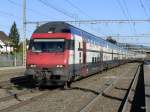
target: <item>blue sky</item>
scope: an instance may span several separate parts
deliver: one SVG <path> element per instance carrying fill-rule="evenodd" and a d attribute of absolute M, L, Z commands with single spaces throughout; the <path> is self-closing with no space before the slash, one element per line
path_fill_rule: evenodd
<path fill-rule="evenodd" d="M 27 4 L 27 21 L 44 21 L 75 20 L 74 16 L 75 17 L 79 17 L 76 19 L 80 20 L 99 19 L 149 19 L 150 17 L 150 0 L 26 0 Z M 117 36 L 118 35 L 129 36 L 127 35 L 134 36 L 135 37 L 114 37 L 117 41 L 122 42 L 141 44 L 150 46 L 149 44 L 150 42 L 150 23 L 121 24 L 117 23 L 114 24 L 110 23 L 100 23 L 102 24 L 97 24 L 75 25 L 96 35 L 102 36 L 104 38 L 109 35 Z M 11 26 L 14 21 L 16 21 L 17 25 L 18 28 L 22 39 L 22 0 L 1 0 L 0 7 L 0 29 L 8 34 Z M 27 38 L 31 38 L 30 37 L 32 33 L 35 29 L 35 25 L 31 24 L 27 24 Z M 142 34 L 148 34 L 148 36 L 144 36 L 138 37 Z M 47 3 L 47 5 L 44 4 L 40 1 L 43 1 Z"/>

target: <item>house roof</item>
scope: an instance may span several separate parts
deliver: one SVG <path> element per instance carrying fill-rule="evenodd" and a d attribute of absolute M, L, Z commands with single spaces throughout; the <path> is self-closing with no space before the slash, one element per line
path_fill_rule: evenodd
<path fill-rule="evenodd" d="M 3 43 L 8 44 L 6 43 L 10 42 L 8 36 L 2 31 L 0 31 L 0 39 Z"/>

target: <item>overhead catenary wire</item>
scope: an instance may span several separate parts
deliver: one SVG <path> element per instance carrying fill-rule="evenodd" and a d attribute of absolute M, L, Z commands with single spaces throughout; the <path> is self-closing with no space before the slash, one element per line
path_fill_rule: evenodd
<path fill-rule="evenodd" d="M 76 22 L 82 24 L 95 24 L 108 23 L 106 24 L 111 23 L 124 24 L 132 22 L 133 23 L 140 23 L 138 24 L 145 23 L 149 23 L 150 21 L 150 19 L 133 19 L 135 20 L 131 19 L 133 20 L 125 19 L 110 19 L 108 20 L 109 19 L 105 20 L 98 19 L 100 20 L 96 19 L 98 20 L 83 20 L 73 21 L 67 20 L 69 21 L 65 20 L 67 21 L 59 21 L 61 22 L 65 22 L 72 23 Z M 33 24 L 43 24 L 47 22 L 54 22 L 52 21 L 29 21 L 26 23 Z"/>
<path fill-rule="evenodd" d="M 66 16 L 73 19 L 77 20 L 77 16 L 75 14 L 69 13 L 66 11 L 58 8 L 50 3 L 46 0 L 38 0 L 39 2 L 48 7 Z"/>
<path fill-rule="evenodd" d="M 34 13 L 40 15 L 38 14 L 45 16 L 43 17 L 48 17 L 47 14 L 43 14 L 43 13 L 38 11 L 31 8 L 26 8 L 26 10 L 27 10 Z M 13 0 L 7 0 L 8 2 L 12 4 L 21 8 L 22 8 L 22 4 L 17 2 Z M 9 16 L 10 15 L 13 17 L 17 17 L 17 18 L 19 17 L 12 15 L 14 14 L 8 13 L 9 14 L 5 13 Z M 32 32 L 34 31 L 27 29 L 26 28 L 27 33 Z M 24 29 L 20 28 L 18 29 L 21 31 Z M 6 26 L 9 27 L 11 26 Z M 20 17 L 20 19 L 21 19 L 21 18 Z"/>
<path fill-rule="evenodd" d="M 121 0 L 116 0 L 118 4 L 122 11 L 122 12 L 125 17 L 125 18 L 129 18 L 128 17 L 120 1 Z"/>
<path fill-rule="evenodd" d="M 91 19 L 92 19 L 92 17 L 82 10 L 74 4 L 69 0 L 65 0 L 66 2 L 77 10 L 79 11 L 77 12 L 79 12 L 85 16 Z"/>
<path fill-rule="evenodd" d="M 133 23 L 140 23 L 138 24 L 145 23 L 149 23 L 150 21 L 150 20 L 146 19 L 133 19 L 135 20 L 131 19 L 133 20 L 123 19 L 124 20 L 118 19 L 119 20 L 115 19 L 113 20 L 86 20 L 72 21 L 61 21 L 64 22 L 71 23 L 75 22 L 85 24 L 92 24 L 90 23 L 94 24 L 109 23 L 125 24 L 130 22 Z M 53 22 L 51 21 L 28 21 L 29 24 L 41 24 L 39 23 L 43 24 L 49 22 Z M 105 34 L 103 34 L 107 36 L 109 35 Z M 143 34 L 143 36 L 145 35 L 147 34 Z M 118 37 L 118 35 L 115 36 Z M 150 35 L 149 33 L 148 35 Z M 113 34 L 112 35 L 113 37 Z"/>
<path fill-rule="evenodd" d="M 139 34 L 137 35 L 119 35 L 119 37 L 124 37 L 131 38 L 129 37 L 134 38 L 140 37 L 143 38 L 147 37 L 148 39 L 150 36 L 150 35 L 143 35 Z M 118 37 L 118 35 L 112 35 L 112 37 Z"/>
<path fill-rule="evenodd" d="M 44 17 L 50 18 L 46 15 L 48 14 L 45 14 L 36 10 L 35 10 L 31 8 L 26 8 L 27 10 L 34 13 L 39 15 L 39 14 L 43 16 Z M 19 3 L 12 0 L 8 0 L 8 2 L 14 5 L 22 8 L 22 4 Z"/>
<path fill-rule="evenodd" d="M 139 0 L 140 5 L 144 12 L 146 17 L 149 18 L 146 8 L 142 0 Z"/>
<path fill-rule="evenodd" d="M 145 4 L 147 4 L 147 8 L 149 11 L 150 13 L 150 5 L 149 7 L 150 3 L 149 5 L 150 0 L 146 1 L 148 0 L 145 0 Z"/>
<path fill-rule="evenodd" d="M 3 28 L 9 28 L 11 26 L 9 25 L 4 24 L 6 25 L 3 24 L 0 24 L 0 29 Z M 18 28 L 19 32 L 22 32 L 22 28 L 20 27 Z M 32 30 L 28 29 L 25 31 L 32 32 L 34 32 Z"/>
<path fill-rule="evenodd" d="M 117 2 L 119 6 L 122 11 L 122 12 L 125 17 L 126 18 L 130 20 L 132 20 L 129 16 L 128 18 L 128 15 L 125 10 L 120 0 L 116 0 L 116 2 Z M 130 21 L 129 22 L 130 30 L 134 32 L 132 33 L 135 33 L 134 29 L 132 27 L 132 23 L 131 25 Z M 127 8 L 126 9 L 127 11 Z"/>
<path fill-rule="evenodd" d="M 74 4 L 73 5 L 72 1 L 68 0 L 63 0 L 66 2 L 72 7 L 78 11 L 80 13 L 86 17 L 90 19 L 92 19 L 94 18 L 89 15 L 84 11 L 80 8 Z M 97 29 L 93 28 L 92 24 L 93 25 L 91 22 L 91 29 L 94 30 L 95 30 L 95 33 L 99 33 L 98 34 L 106 36 L 104 33 L 102 33 L 101 29 Z M 79 24 L 81 23 L 78 24 L 81 25 L 83 23 Z M 80 27 L 80 26 L 79 25 L 79 27 Z M 109 27 L 109 29 L 110 29 L 110 28 Z M 96 30 L 97 30 L 98 31 L 96 31 Z"/>
<path fill-rule="evenodd" d="M 1 14 L 11 17 L 19 19 L 20 19 L 22 18 L 18 16 L 11 13 L 0 10 L 0 14 Z"/>
<path fill-rule="evenodd" d="M 7 25 L 0 24 L 0 30 L 4 29 L 5 27 L 6 29 L 11 26 Z"/>
<path fill-rule="evenodd" d="M 122 0 L 124 4 L 127 14 L 130 20 L 132 20 L 132 17 L 130 13 L 127 5 L 126 0 Z M 132 24 L 135 35 L 137 32 L 135 27 L 135 23 Z M 130 22 L 130 24 L 131 24 L 131 23 Z"/>
<path fill-rule="evenodd" d="M 132 21 L 128 21 L 129 23 L 131 22 L 135 23 Z M 127 14 L 126 14 L 127 16 L 129 15 Z M 129 18 L 130 20 L 132 19 L 130 18 Z M 112 22 L 107 22 L 110 23 Z M 11 1 L 13 0 L 9 0 Z M 43 0 L 41 0 L 43 1 L 45 1 Z M 45 0 L 46 1 L 48 0 Z M 72 1 L 71 0 L 71 2 L 72 2 Z M 76 5 L 75 4 L 75 6 L 76 6 Z M 79 11 L 79 10 L 78 9 L 78 11 Z M 83 12 L 84 12 L 84 11 L 83 10 Z M 106 21 L 105 20 L 105 22 L 106 22 Z M 96 24 L 97 24 L 97 23 L 96 22 Z"/>
<path fill-rule="evenodd" d="M 140 5 L 144 12 L 145 15 L 149 20 L 150 18 L 147 11 L 145 6 L 142 0 L 139 0 Z M 150 8 L 148 6 L 149 10 L 150 10 Z M 150 0 L 149 0 L 149 1 L 150 1 Z"/>

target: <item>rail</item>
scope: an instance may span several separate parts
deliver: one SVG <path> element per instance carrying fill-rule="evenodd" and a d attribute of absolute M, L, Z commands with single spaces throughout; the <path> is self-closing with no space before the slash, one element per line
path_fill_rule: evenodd
<path fill-rule="evenodd" d="M 129 88 L 129 90 L 127 94 L 127 96 L 124 102 L 124 104 L 122 108 L 122 112 L 126 112 L 126 111 L 128 107 L 129 101 L 130 95 L 131 97 L 132 90 L 137 82 L 137 80 L 139 76 L 140 72 L 140 67 L 141 69 L 142 65 L 139 65 L 134 76 L 134 78 L 133 78 Z"/>
<path fill-rule="evenodd" d="M 123 75 L 121 76 L 111 83 L 108 87 L 103 90 L 104 91 L 99 92 L 99 95 L 95 97 L 93 97 L 95 98 L 91 101 L 81 109 L 80 110 L 79 112 L 86 112 L 90 107 L 91 106 L 102 96 L 104 95 L 102 94 L 104 94 L 110 90 L 111 90 L 114 85 L 123 77 L 125 76 Z M 129 93 L 128 95 L 132 94 L 131 93 L 132 88 L 131 90 L 132 87 L 133 87 L 133 84 L 135 84 L 135 80 L 134 79 L 138 77 L 137 73 L 138 73 L 140 69 L 139 70 L 140 66 L 141 65 L 139 65 L 136 70 L 136 72 L 134 76 L 130 85 L 131 87 L 128 88 L 130 88 Z M 127 105 L 126 107 L 127 103 L 125 102 L 128 102 L 129 96 L 127 98 L 125 101 L 124 106 L 123 104 L 123 109 L 124 111 L 122 112 L 125 112 Z"/>

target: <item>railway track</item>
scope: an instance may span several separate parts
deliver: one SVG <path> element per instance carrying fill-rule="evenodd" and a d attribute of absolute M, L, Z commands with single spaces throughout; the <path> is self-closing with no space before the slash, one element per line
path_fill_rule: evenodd
<path fill-rule="evenodd" d="M 0 81 L 0 89 L 8 89 L 13 87 L 17 84 L 24 84 L 22 83 L 26 84 L 30 84 L 27 82 L 31 79 L 28 79 L 31 77 L 22 76 L 18 76 L 20 77 L 11 78 L 10 80 Z"/>
<path fill-rule="evenodd" d="M 13 86 L 13 85 L 10 81 L 6 80 L 8 81 L 1 81 L 0 84 L 0 88 L 3 89 Z"/>
<path fill-rule="evenodd" d="M 137 84 L 138 83 L 138 79 L 141 72 L 141 67 L 143 67 L 143 65 L 140 65 L 136 71 L 135 76 L 134 74 L 134 78 L 133 78 L 128 91 L 125 97 L 125 99 L 122 103 L 122 106 L 119 111 L 126 112 L 131 110 L 131 106 L 132 106 L 131 102 L 133 102 L 133 98 L 135 94 L 134 92 Z"/>
<path fill-rule="evenodd" d="M 118 72 L 118 68 L 117 68 L 113 70 L 113 69 L 107 72 L 103 72 L 105 73 L 105 76 L 103 76 L 104 74 L 95 75 L 95 76 L 84 79 L 76 83 L 76 82 L 73 84 L 72 89 L 63 91 L 58 91 L 57 93 L 51 94 L 45 97 L 43 97 L 40 99 L 38 98 L 36 102 L 32 103 L 29 105 L 27 105 L 19 109 L 14 110 L 13 112 L 20 112 L 20 111 L 25 109 L 25 111 L 31 111 L 35 112 L 40 111 L 47 111 L 52 110 L 50 111 L 67 112 L 78 112 L 88 104 L 94 98 L 98 95 L 102 94 L 102 97 L 105 93 L 104 94 L 104 89 L 110 85 L 112 86 L 110 89 L 114 87 L 116 85 L 111 83 L 115 82 L 117 78 L 119 82 L 120 79 L 125 80 L 123 79 L 128 80 L 128 78 L 122 75 L 125 75 L 130 74 L 129 77 L 130 80 L 132 75 L 133 77 L 133 73 L 131 76 L 131 72 L 135 73 L 135 71 L 137 67 L 137 64 L 135 67 L 128 65 L 127 65 L 125 66 L 120 67 L 121 71 Z M 28 108 L 36 107 L 34 106 L 39 105 L 40 105 L 39 109 L 35 108 L 33 110 Z M 95 85 L 96 80 L 94 79 L 97 79 L 97 85 Z M 129 69 L 126 69 L 127 66 L 130 66 Z M 93 86 L 95 86 L 98 88 L 93 88 Z M 106 92 L 109 92 L 109 88 L 108 91 L 105 91 Z M 123 73 L 123 74 L 120 73 L 124 72 Z M 90 111 L 93 112 L 95 111 Z M 91 87 L 90 85 L 91 83 Z M 110 74 L 111 73 L 113 74 Z M 99 90 L 101 91 L 98 91 Z"/>
<path fill-rule="evenodd" d="M 18 69 L 16 70 L 1 70 L 0 73 L 0 81 L 3 81 L 8 80 L 14 77 L 18 77 L 23 75 L 25 70 L 26 69 Z"/>
<path fill-rule="evenodd" d="M 5 91 L 7 93 L 4 97 L 0 97 L 0 104 L 5 102 L 9 102 L 11 100 L 16 100 L 22 103 L 21 99 L 19 98 L 26 95 L 35 94 L 37 94 L 41 92 L 41 91 L 35 88 L 36 89 L 31 88 L 33 89 L 26 88 L 26 89 L 24 88 L 20 90 L 17 88 L 23 88 L 20 86 L 14 85 L 16 84 L 20 84 L 25 82 L 28 80 L 23 80 L 23 79 L 27 79 L 25 78 L 21 78 L 22 80 L 16 80 L 17 79 L 21 79 L 17 77 L 17 78 L 12 79 L 14 80 L 7 81 L 9 80 L 5 81 L 1 81 L 0 83 L 0 87 L 1 91 Z M 3 109 L 1 110 L 0 111 L 1 111 L 5 110 L 5 109 Z M 11 108 L 11 105 L 8 109 L 8 111 L 10 107 Z M 15 106 L 14 104 L 13 107 Z M 7 108 L 6 108 L 6 111 L 7 109 Z M 12 82 L 14 83 L 11 83 Z"/>
<path fill-rule="evenodd" d="M 97 101 L 97 100 L 101 99 L 99 98 L 101 97 L 106 93 L 110 91 L 117 83 L 120 79 L 124 77 L 124 76 L 125 75 L 121 76 L 114 81 L 107 87 L 105 89 L 101 91 L 99 91 L 99 94 L 93 98 L 90 102 L 83 107 L 81 108 L 79 112 L 88 112 L 92 105 L 94 105 Z M 121 112 L 126 112 L 128 108 L 129 102 L 130 104 L 129 98 L 131 97 L 131 93 L 133 89 L 133 88 L 137 82 L 138 76 L 139 76 L 140 68 L 140 64 L 136 70 L 135 74 L 132 80 L 128 91 L 125 97 L 125 101 L 124 99 L 122 103 L 122 108 L 121 106 L 120 110 L 117 111 Z"/>
<path fill-rule="evenodd" d="M 22 91 L 21 93 L 17 93 L 16 96 L 12 95 L 14 96 L 9 96 L 1 98 L 0 97 L 0 102 L 7 101 L 14 99 L 17 100 L 17 103 L 11 105 L 3 109 L 0 109 L 0 112 L 6 112 L 14 110 L 18 108 L 18 107 L 22 107 L 23 106 L 31 103 L 37 100 L 38 99 L 39 99 L 48 95 L 49 94 L 53 94 L 59 91 L 59 89 L 55 89 L 51 91 L 47 89 L 43 91 L 37 90 L 35 89 L 33 90 L 34 89 L 30 90 Z M 25 95 L 31 95 L 29 94 L 34 94 L 34 96 L 30 98 L 24 99 L 25 98 L 20 98 Z"/>
<path fill-rule="evenodd" d="M 19 107 L 26 105 L 33 102 L 34 101 L 38 98 L 44 97 L 46 95 L 50 93 L 49 91 L 45 91 L 40 94 L 26 100 L 21 100 L 17 103 L 5 108 L 0 110 L 2 112 L 6 112 L 11 111 L 18 108 Z"/>
<path fill-rule="evenodd" d="M 75 94 L 80 92 L 80 90 L 76 90 L 76 89 L 64 91 L 58 90 L 58 88 L 54 88 L 56 89 L 52 89 L 52 91 L 47 90 L 43 91 L 33 90 L 27 90 L 24 92 L 17 93 L 16 96 L 13 93 L 11 96 L 3 97 L 5 98 L 0 98 L 0 105 L 2 101 L 3 102 L 11 100 L 16 100 L 18 101 L 14 104 L 9 105 L 8 107 L 2 108 L 0 110 L 2 112 L 14 111 L 20 107 L 20 108 L 26 105 L 27 106 L 29 104 L 35 104 L 32 102 L 35 102 L 42 101 L 38 99 L 42 99 L 48 97 L 52 97 L 51 102 L 52 104 L 53 100 L 57 101 L 61 101 L 63 100 L 58 98 L 60 97 L 53 98 L 53 96 L 59 96 L 64 97 L 62 96 L 68 94 L 68 99 L 71 93 L 73 98 Z M 77 111 L 79 110 L 80 112 L 84 112 L 88 111 L 86 109 L 90 108 L 91 105 L 95 103 L 96 100 L 98 100 L 98 97 L 104 96 L 103 95 L 111 90 L 117 83 L 120 79 L 125 79 L 124 75 L 126 75 L 126 73 L 123 75 L 117 76 L 116 79 L 112 79 L 109 83 L 105 80 L 105 82 L 102 82 L 105 86 L 106 84 L 105 88 L 103 87 L 101 87 L 98 92 L 93 89 L 90 93 L 90 89 L 87 89 L 89 92 L 86 93 L 89 94 L 94 94 L 92 93 L 94 90 L 96 93 L 92 99 L 82 105 L 80 106 L 82 107 L 78 107 Z M 35 96 L 29 98 L 24 100 L 21 99 L 23 99 L 22 96 L 27 95 L 27 96 L 31 94 L 35 94 Z M 74 82 L 76 83 L 75 85 L 86 80 L 92 80 L 89 78 L 95 77 L 95 76 L 98 77 L 98 75 L 96 76 L 97 75 L 90 77 L 89 77 L 78 82 Z M 68 112 L 71 110 L 64 110 L 64 112 Z M 81 93 L 79 94 L 83 94 L 83 92 L 81 89 Z M 91 96 L 90 95 L 88 99 L 90 99 Z M 113 74 L 117 73 L 118 72 L 114 72 Z M 83 85 L 86 83 L 81 83 Z M 119 68 L 115 68 L 116 70 Z M 111 72 L 113 71 L 111 70 L 110 70 Z M 88 81 L 87 81 L 88 83 L 90 82 Z M 84 89 L 85 91 L 86 89 L 86 88 Z M 72 98 L 71 98 L 72 100 L 74 99 Z M 63 104 L 61 103 L 60 103 L 61 105 Z M 64 105 L 67 106 L 67 104 Z M 123 65 L 122 67 L 124 68 Z M 109 75 L 109 70 L 108 73 Z M 101 77 L 103 76 L 102 74 Z M 129 72 L 131 72 L 130 70 Z M 133 72 L 135 72 L 134 70 Z M 79 85 L 80 88 L 80 84 Z M 104 89 L 100 89 L 102 88 Z M 68 106 L 67 108 L 69 108 Z M 81 88 L 82 89 L 82 86 Z"/>
<path fill-rule="evenodd" d="M 19 78 L 21 77 L 14 78 L 9 81 L 1 81 L 0 84 L 0 89 L 2 89 L 6 91 L 6 92 L 10 94 L 8 95 L 0 98 L 0 104 L 4 103 L 5 102 L 10 102 L 14 100 L 15 103 L 5 108 L 0 109 L 0 112 L 7 112 L 18 108 L 19 107 L 23 106 L 27 104 L 31 103 L 36 100 L 36 99 L 41 98 L 47 95 L 48 94 L 52 94 L 56 92 L 57 91 L 56 88 L 55 88 L 45 89 L 44 91 L 38 90 L 40 89 L 35 87 L 35 86 L 30 88 L 30 89 L 21 90 L 18 92 L 13 92 L 13 90 L 9 88 L 13 88 L 13 87 L 17 89 L 14 84 L 19 84 L 19 85 L 23 83 L 23 84 L 27 82 L 28 83 L 27 84 L 31 85 L 26 81 L 28 81 L 28 78 L 26 78 L 23 76 L 24 77 Z M 53 90 L 53 91 L 51 91 L 49 90 Z M 54 90 L 52 89 L 56 89 Z M 27 100 L 26 98 L 27 96 Z M 14 83 L 11 83 L 12 82 Z M 28 98 L 29 97 L 31 98 Z"/>
<path fill-rule="evenodd" d="M 33 89 L 35 90 L 31 89 L 26 89 L 28 90 L 24 90 L 20 92 L 12 92 L 8 90 L 6 91 L 10 94 L 8 96 L 2 97 L 0 98 L 0 102 L 8 101 L 9 100 L 14 99 L 19 100 L 19 97 L 25 95 L 33 93 L 36 93 L 40 91 Z"/>

